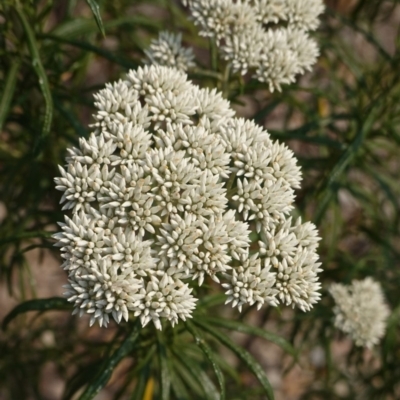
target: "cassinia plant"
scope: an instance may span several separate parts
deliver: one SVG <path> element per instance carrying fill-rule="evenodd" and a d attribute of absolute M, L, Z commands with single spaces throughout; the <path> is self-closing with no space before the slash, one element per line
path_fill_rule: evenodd
<path fill-rule="evenodd" d="M 250 120 L 237 118 L 229 103 L 217 89 L 202 88 L 189 81 L 185 72 L 195 67 L 193 50 L 181 46 L 181 36 L 163 30 L 145 52 L 147 66 L 130 71 L 123 80 L 110 84 L 95 95 L 97 112 L 90 136 L 79 140 L 79 147 L 69 148 L 65 167 L 60 167 L 61 177 L 56 178 L 56 188 L 62 191 L 63 210 L 70 210 L 56 237 L 64 260 L 62 267 L 68 272 L 67 299 L 74 307 L 74 313 L 91 315 L 90 325 L 108 326 L 111 317 L 118 323 L 139 318 L 143 328 L 151 321 L 159 331 L 166 327 L 165 320 L 173 325 L 191 318 L 197 302 L 213 292 L 217 283 L 225 290 L 226 302 L 242 311 L 243 305 L 288 305 L 308 312 L 320 298 L 319 257 L 316 251 L 319 239 L 315 224 L 291 217 L 296 189 L 300 188 L 301 172 L 292 151 L 271 138 L 267 131 Z M 279 17 L 290 20 L 287 28 L 263 30 L 269 19 L 256 8 L 269 8 L 269 4 L 225 1 L 211 2 L 192 1 L 188 4 L 195 23 L 201 27 L 201 34 L 213 37 L 228 65 L 225 81 L 229 79 L 229 67 L 242 74 L 253 68 L 257 79 L 267 82 L 271 91 L 293 81 L 295 75 L 308 70 L 318 54 L 317 46 L 305 33 L 318 25 L 314 20 L 322 10 L 321 6 L 303 20 L 301 8 L 294 10 L 287 4 Z M 258 377 L 269 397 L 273 396 L 268 381 L 250 355 L 210 328 L 203 328 L 234 350 Z M 224 397 L 223 379 L 207 345 L 203 344 L 202 349 L 213 364 Z M 191 324 L 187 328 L 198 341 L 198 333 Z M 161 356 L 162 375 L 170 375 Z M 165 382 L 161 382 L 163 398 L 168 398 Z M 85 393 L 90 397 L 92 383 Z M 157 337 L 161 347 L 165 339 Z"/>
<path fill-rule="evenodd" d="M 0 286 L 20 303 L 4 317 L 0 334 L 0 398 L 21 399 L 52 398 L 49 381 L 62 381 L 62 399 L 92 400 L 103 388 L 106 399 L 208 400 L 273 399 L 275 395 L 267 377 L 272 364 L 282 372 L 283 389 L 284 369 L 307 365 L 308 384 L 302 385 L 304 398 L 400 399 L 398 267 L 400 227 L 398 171 L 400 82 L 398 68 L 400 40 L 383 42 L 373 32 L 384 11 L 396 16 L 394 0 L 339 2 L 316 0 L 190 0 L 174 1 L 2 0 L 0 4 L 0 212 Z M 344 357 L 337 353 L 337 327 L 355 343 Z M 286 355 L 258 346 L 257 337 L 277 345 Z M 348 15 L 323 4 L 356 5 Z M 315 63 L 321 51 L 317 72 L 301 78 Z M 230 330 L 248 335 L 239 345 Z M 51 253 L 64 270 L 51 269 Z M 315 34 L 322 12 L 326 13 L 321 31 Z M 231 351 L 235 364 L 220 349 Z M 58 297 L 67 279 L 65 297 Z M 261 384 L 247 377 L 250 370 Z M 359 55 L 372 49 L 372 58 Z M 35 267 L 36 255 L 44 256 Z M 70 318 L 71 312 L 85 318 Z M 50 286 L 55 274 L 58 284 Z"/>

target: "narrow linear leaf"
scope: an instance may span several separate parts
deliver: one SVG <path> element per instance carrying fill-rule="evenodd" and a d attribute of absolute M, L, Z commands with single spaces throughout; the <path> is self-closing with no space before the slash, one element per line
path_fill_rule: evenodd
<path fill-rule="evenodd" d="M 146 365 L 141 371 L 136 382 L 132 395 L 130 399 L 131 400 L 146 400 L 147 393 L 145 393 L 146 389 L 150 390 L 148 388 L 149 379 L 153 379 L 150 376 L 150 369 L 149 365 Z"/>
<path fill-rule="evenodd" d="M 176 373 L 181 379 L 185 384 L 192 394 L 192 397 L 197 398 L 204 398 L 204 391 L 199 381 L 192 371 L 187 369 L 185 365 L 181 362 L 175 352 L 173 352 L 175 358 L 173 366 Z"/>
<path fill-rule="evenodd" d="M 224 374 L 224 377 L 228 375 L 236 382 L 234 383 L 240 384 L 240 376 L 238 371 L 228 362 L 223 355 L 221 355 L 217 352 L 213 353 L 214 358 L 220 367 Z"/>
<path fill-rule="evenodd" d="M 177 400 L 186 400 L 190 398 L 190 396 L 183 382 L 181 377 L 177 373 L 175 365 L 171 372 L 171 388 Z"/>
<path fill-rule="evenodd" d="M 83 394 L 80 396 L 79 400 L 89 400 L 93 399 L 96 395 L 107 383 L 111 376 L 114 369 L 122 359 L 130 353 L 134 347 L 139 336 L 140 328 L 137 320 L 130 333 L 122 343 L 120 347 L 107 359 L 105 360 L 101 369 L 97 376 L 94 379 L 87 387 Z"/>
<path fill-rule="evenodd" d="M 15 307 L 4 319 L 2 325 L 2 329 L 5 330 L 10 322 L 17 316 L 20 314 L 31 311 L 37 311 L 60 310 L 71 310 L 72 306 L 65 298 L 53 297 L 54 298 L 38 299 L 30 300 L 20 304 Z"/>
<path fill-rule="evenodd" d="M 56 36 L 46 34 L 39 37 L 44 38 L 67 44 L 81 49 L 86 51 L 90 51 L 98 55 L 107 59 L 112 62 L 120 65 L 126 68 L 135 68 L 138 66 L 137 63 L 131 61 L 106 50 L 95 46 L 89 43 L 80 41 L 64 39 Z"/>
<path fill-rule="evenodd" d="M 1 246 L 7 243 L 14 242 L 25 239 L 36 238 L 50 238 L 54 232 L 42 231 L 35 231 L 31 232 L 23 232 L 13 236 L 2 238 L 0 238 L 0 246 Z"/>
<path fill-rule="evenodd" d="M 271 136 L 277 139 L 284 140 L 291 140 L 291 139 L 300 141 L 317 145 L 321 145 L 329 147 L 333 147 L 338 149 L 343 150 L 344 146 L 343 144 L 337 141 L 324 137 L 306 136 L 288 133 L 282 133 L 270 132 Z"/>
<path fill-rule="evenodd" d="M 68 122 L 78 135 L 80 137 L 87 137 L 88 133 L 84 126 L 79 122 L 79 118 L 76 117 L 71 111 L 64 107 L 61 101 L 59 101 L 55 96 L 54 101 L 54 105 L 57 110 L 65 119 Z"/>
<path fill-rule="evenodd" d="M 392 203 L 394 208 L 396 209 L 398 202 L 398 200 L 396 194 L 395 194 L 387 181 L 387 177 L 383 174 L 378 173 L 376 169 L 372 167 L 368 165 L 367 164 L 366 169 L 377 182 L 385 193 L 387 197 Z M 396 183 L 392 186 L 397 187 Z"/>
<path fill-rule="evenodd" d="M 215 329 L 206 323 L 196 320 L 193 322 L 203 330 L 207 332 L 213 336 L 233 352 L 247 365 L 257 378 L 261 384 L 269 400 L 274 400 L 273 390 L 264 370 L 261 365 L 257 362 L 251 354 L 244 349 L 233 342 L 229 337 Z"/>
<path fill-rule="evenodd" d="M 359 150 L 368 134 L 371 130 L 376 117 L 380 109 L 378 100 L 372 105 L 368 115 L 360 127 L 355 138 L 351 144 L 342 155 L 337 163 L 332 170 L 327 181 L 326 190 L 322 199 L 319 204 L 315 214 L 315 222 L 317 226 L 320 223 L 325 212 L 333 196 L 335 185 L 342 174 L 351 163 Z"/>
<path fill-rule="evenodd" d="M 36 156 L 40 153 L 39 144 L 50 132 L 53 115 L 53 105 L 51 93 L 46 73 L 42 64 L 33 30 L 30 25 L 21 6 L 17 4 L 16 9 L 17 13 L 20 19 L 27 38 L 28 46 L 32 59 L 32 65 L 38 77 L 39 85 L 45 101 L 45 113 L 42 133 L 33 151 Z"/>
<path fill-rule="evenodd" d="M 6 78 L 5 79 L 5 84 L 3 92 L 1 97 L 0 104 L 0 132 L 1 132 L 9 110 L 14 92 L 18 73 L 21 63 L 22 62 L 18 59 L 12 63 L 10 69 Z"/>
<path fill-rule="evenodd" d="M 170 388 L 171 384 L 170 377 L 170 370 L 168 365 L 167 352 L 166 346 L 164 344 L 161 333 L 157 330 L 158 348 L 158 356 L 160 367 L 160 374 L 161 400 L 169 400 L 170 396 Z"/>
<path fill-rule="evenodd" d="M 205 69 L 195 68 L 189 75 L 190 78 L 200 79 L 205 78 L 212 78 L 218 80 L 222 80 L 222 75 L 219 73 L 214 71 L 210 71 Z"/>
<path fill-rule="evenodd" d="M 51 251 L 57 251 L 53 244 L 39 243 L 41 244 L 33 244 L 21 249 L 21 254 L 24 253 L 25 253 L 37 248 L 42 249 L 48 249 Z"/>
<path fill-rule="evenodd" d="M 67 39 L 72 39 L 90 34 L 97 29 L 97 24 L 92 19 L 82 18 L 75 18 L 56 25 L 50 33 L 56 36 Z M 115 28 L 136 26 L 145 27 L 151 31 L 159 31 L 161 28 L 160 24 L 155 20 L 143 16 L 137 15 L 135 16 L 124 16 L 110 21 L 106 21 L 102 24 L 107 31 Z"/>
<path fill-rule="evenodd" d="M 226 300 L 227 296 L 223 293 L 219 293 L 217 294 L 213 294 L 202 297 L 198 302 L 198 308 L 202 307 L 207 308 L 222 304 L 224 304 Z"/>
<path fill-rule="evenodd" d="M 280 104 L 282 100 L 279 98 L 270 103 L 265 107 L 256 113 L 253 118 L 254 118 L 255 122 L 257 122 L 259 124 L 263 123 L 266 117 Z"/>
<path fill-rule="evenodd" d="M 219 318 L 209 317 L 205 317 L 205 320 L 214 326 L 218 326 L 226 329 L 248 334 L 258 336 L 274 343 L 280 347 L 288 354 L 292 356 L 297 359 L 297 352 L 290 343 L 280 336 L 264 329 L 248 325 L 242 322 L 238 321 L 230 320 Z"/>
<path fill-rule="evenodd" d="M 359 229 L 360 229 L 361 232 L 364 232 L 371 238 L 379 244 L 384 248 L 389 251 L 396 257 L 400 257 L 400 252 L 389 242 L 391 241 L 387 239 L 378 232 L 377 233 L 374 229 L 370 229 L 365 226 L 361 225 Z"/>
<path fill-rule="evenodd" d="M 66 383 L 66 388 L 63 395 L 62 400 L 71 400 L 74 396 L 77 391 L 87 384 L 87 382 L 91 380 L 97 374 L 99 366 L 98 359 L 94 361 L 89 363 L 90 364 L 80 366 L 76 372 Z"/>
<path fill-rule="evenodd" d="M 99 29 L 103 36 L 104 38 L 105 36 L 105 32 L 103 24 L 100 13 L 100 8 L 96 1 L 94 0 L 86 0 L 87 3 L 91 9 L 97 25 Z"/>
<path fill-rule="evenodd" d="M 208 400 L 219 400 L 218 390 L 217 389 L 212 381 L 208 376 L 204 369 L 199 366 L 199 363 L 193 362 L 192 358 L 187 356 L 185 352 L 175 351 L 174 353 L 176 358 L 181 362 L 189 374 L 195 381 L 199 383 L 204 392 L 204 398 Z"/>
<path fill-rule="evenodd" d="M 206 356 L 210 362 L 213 368 L 219 384 L 221 393 L 220 400 L 225 400 L 225 381 L 223 373 L 214 356 L 211 348 L 207 345 L 206 341 L 202 338 L 200 333 L 194 326 L 190 321 L 186 321 L 186 325 L 188 329 L 195 339 L 196 344 L 197 344 Z"/>
<path fill-rule="evenodd" d="M 381 45 L 378 40 L 374 37 L 372 33 L 367 31 L 360 26 L 359 26 L 352 21 L 346 18 L 339 13 L 335 12 L 328 8 L 327 12 L 332 15 L 344 24 L 348 26 L 355 31 L 361 33 L 369 43 L 373 45 L 377 49 L 380 54 L 385 60 L 395 66 L 395 59 L 391 57 L 391 56 Z"/>

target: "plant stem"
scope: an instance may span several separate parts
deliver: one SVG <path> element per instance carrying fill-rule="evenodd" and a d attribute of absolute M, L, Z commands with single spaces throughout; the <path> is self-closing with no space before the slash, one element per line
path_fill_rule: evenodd
<path fill-rule="evenodd" d="M 5 86 L 2 95 L 0 103 L 0 133 L 2 130 L 2 128 L 7 116 L 15 88 L 18 73 L 22 60 L 18 59 L 12 63 L 10 69 L 6 78 L 5 79 Z"/>

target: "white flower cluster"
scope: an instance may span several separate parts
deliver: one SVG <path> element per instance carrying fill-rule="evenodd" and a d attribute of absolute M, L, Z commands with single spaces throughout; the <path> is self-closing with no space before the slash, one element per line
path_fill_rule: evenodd
<path fill-rule="evenodd" d="M 330 292 L 335 301 L 336 305 L 334 308 L 335 318 L 335 326 L 349 335 L 354 340 L 356 345 L 370 348 L 377 344 L 384 335 L 386 328 L 386 321 L 390 313 L 388 306 L 385 302 L 381 285 L 369 277 L 360 281 L 354 280 L 351 285 L 347 286 L 340 284 L 332 284 L 329 289 Z"/>
<path fill-rule="evenodd" d="M 192 48 L 188 48 L 182 47 L 181 40 L 182 42 L 182 37 L 181 33 L 177 34 L 174 34 L 167 31 L 161 31 L 157 39 L 153 39 L 148 49 L 144 50 L 146 57 L 143 61 L 145 64 L 154 65 L 158 65 L 175 68 L 182 71 L 186 71 L 195 67 L 194 58 L 194 54 Z"/>
<path fill-rule="evenodd" d="M 66 295 L 80 314 L 91 314 L 91 324 L 98 320 L 101 325 L 107 325 L 111 316 L 118 322 L 132 315 L 140 318 L 144 327 L 150 320 L 161 330 L 161 319 L 169 320 L 172 324 L 190 317 L 196 303 L 196 291 L 206 278 L 223 284 L 229 301 L 240 309 L 245 304 L 288 304 L 308 311 L 319 298 L 317 243 L 319 239 L 314 224 L 294 222 L 288 215 L 293 207 L 294 189 L 300 186 L 301 175 L 292 152 L 284 145 L 272 141 L 267 132 L 250 121 L 234 117 L 234 112 L 218 92 L 193 85 L 182 71 L 162 66 L 147 66 L 129 72 L 124 80 L 108 85 L 96 95 L 95 128 L 88 139 L 80 138 L 79 147 L 70 149 L 65 168 L 60 167 L 61 176 L 55 179 L 57 189 L 62 191 L 63 209 L 72 210 L 72 218 L 66 216 L 60 232 L 55 234 L 69 279 Z M 258 232 L 258 239 L 250 242 L 250 228 Z"/>
<path fill-rule="evenodd" d="M 231 66 L 233 72 L 238 72 L 244 75 L 251 71 L 255 79 L 268 84 L 270 91 L 281 90 L 281 85 L 294 82 L 296 75 L 302 74 L 314 64 L 319 54 L 319 50 L 315 41 L 307 33 L 316 29 L 319 24 L 319 16 L 324 10 L 323 0 L 187 0 L 182 2 L 188 6 L 194 23 L 200 28 L 200 35 L 212 38 L 216 40 L 222 56 Z"/>

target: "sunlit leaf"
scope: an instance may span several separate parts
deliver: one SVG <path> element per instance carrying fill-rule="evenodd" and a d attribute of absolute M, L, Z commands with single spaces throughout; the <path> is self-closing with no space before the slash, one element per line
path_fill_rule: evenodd
<path fill-rule="evenodd" d="M 96 1 L 94 0 L 86 0 L 87 3 L 91 9 L 97 25 L 99 29 L 103 36 L 105 36 L 105 32 L 102 20 L 100 13 L 100 8 Z"/>

